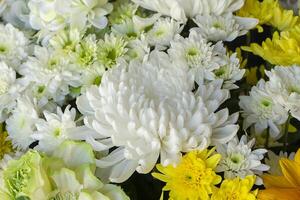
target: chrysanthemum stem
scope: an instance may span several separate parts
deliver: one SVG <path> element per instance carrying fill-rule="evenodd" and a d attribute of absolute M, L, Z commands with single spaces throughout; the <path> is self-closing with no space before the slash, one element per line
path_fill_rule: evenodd
<path fill-rule="evenodd" d="M 265 144 L 265 148 L 267 149 L 269 145 L 269 139 L 270 135 L 269 131 L 270 131 L 268 126 L 267 131 L 267 132 Z"/>
<path fill-rule="evenodd" d="M 285 153 L 287 150 L 288 136 L 288 131 L 290 123 L 291 117 L 290 113 L 288 117 L 288 118 L 285 124 L 284 135 L 284 149 Z"/>

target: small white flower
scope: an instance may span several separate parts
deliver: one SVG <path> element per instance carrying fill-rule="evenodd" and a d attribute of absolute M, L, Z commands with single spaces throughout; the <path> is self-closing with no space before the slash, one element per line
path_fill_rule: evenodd
<path fill-rule="evenodd" d="M 29 14 L 30 24 L 33 29 L 40 30 L 43 37 L 51 32 L 55 32 L 62 29 L 66 27 L 76 28 L 83 31 L 87 26 L 92 25 L 98 28 L 102 29 L 106 27 L 108 21 L 106 17 L 112 10 L 112 4 L 105 0 L 91 0 L 87 1 L 71 0 L 66 0 L 62 1 L 56 0 L 29 0 L 28 6 L 30 10 L 30 16 Z"/>
<path fill-rule="evenodd" d="M 13 111 L 12 112 L 11 116 L 6 120 L 7 129 L 8 133 L 8 138 L 11 140 L 14 147 L 20 150 L 26 150 L 29 146 L 29 145 L 35 141 L 31 137 L 31 136 L 36 129 L 35 124 L 38 119 L 38 113 L 37 108 L 33 101 L 26 96 L 22 96 L 17 99 L 17 104 Z"/>
<path fill-rule="evenodd" d="M 3 7 L 3 5 L 5 5 L 4 8 L 5 7 L 2 14 L 2 17 L 5 22 L 12 24 L 12 25 L 21 29 L 27 29 L 31 28 L 29 22 L 29 9 L 27 5 L 29 0 L 2 0 L 0 3 L 0 14 Z"/>
<path fill-rule="evenodd" d="M 280 151 L 279 155 L 277 155 L 271 151 L 268 151 L 268 158 L 265 158 L 265 161 L 266 165 L 270 166 L 270 169 L 268 171 L 269 174 L 276 176 L 281 176 L 283 175 L 282 172 L 279 162 L 280 159 L 283 158 L 287 158 L 291 160 L 293 160 L 295 155 L 295 153 L 293 152 L 288 155 L 288 154 L 289 153 Z"/>
<path fill-rule="evenodd" d="M 223 88 L 231 90 L 232 89 L 236 89 L 239 87 L 238 86 L 234 84 L 236 82 L 242 79 L 245 72 L 245 69 L 240 69 L 240 62 L 238 58 L 236 56 L 236 52 L 229 57 L 227 56 L 223 56 L 224 61 L 226 61 L 226 64 L 225 64 L 219 68 L 213 71 L 214 74 L 216 79 L 222 79 L 223 81 Z"/>
<path fill-rule="evenodd" d="M 41 119 L 36 122 L 36 126 L 37 130 L 32 134 L 32 138 L 39 141 L 38 145 L 35 148 L 40 151 L 45 152 L 48 154 L 52 154 L 55 149 L 62 143 L 67 140 L 72 139 L 72 131 L 76 126 L 75 119 L 76 115 L 76 111 L 73 107 L 72 109 L 68 105 L 63 113 L 61 108 L 57 106 L 57 113 L 52 113 L 47 110 L 43 112 L 45 119 Z"/>
<path fill-rule="evenodd" d="M 160 18 L 159 20 L 154 23 L 153 27 L 145 34 L 146 38 L 146 39 L 151 46 L 161 46 L 159 47 L 169 46 L 171 41 L 173 40 L 175 35 L 180 34 L 181 31 L 183 27 L 180 26 L 180 23 L 177 22 L 170 18 Z"/>
<path fill-rule="evenodd" d="M 63 53 L 63 56 L 67 56 L 69 54 L 73 51 L 75 51 L 76 46 L 78 45 L 82 38 L 82 34 L 83 35 L 78 29 L 66 29 L 68 30 L 63 30 L 59 32 L 58 32 L 51 38 L 46 42 L 48 43 L 44 43 L 44 46 L 49 46 L 56 50 L 57 51 L 61 51 L 59 52 Z"/>
<path fill-rule="evenodd" d="M 46 92 L 52 97 L 55 102 L 60 103 L 64 102 L 65 96 L 69 94 L 69 86 L 78 87 L 80 77 L 68 70 L 68 59 L 67 59 L 59 54 L 57 54 L 52 50 L 44 47 L 36 46 L 34 52 L 34 57 L 29 57 L 28 61 L 23 64 L 19 72 L 23 77 L 23 83 L 27 85 L 33 82 L 35 84 L 39 86 L 46 86 Z"/>
<path fill-rule="evenodd" d="M 105 34 L 104 39 L 99 40 L 97 46 L 98 44 L 98 51 L 97 58 L 99 63 L 103 65 L 107 68 L 110 68 L 114 66 L 117 62 L 119 58 L 124 56 L 127 51 L 126 44 L 127 46 L 127 41 L 125 41 L 123 37 L 117 36 L 116 36 L 112 33 L 110 34 Z"/>
<path fill-rule="evenodd" d="M 20 66 L 21 63 L 27 58 L 28 54 L 28 46 L 29 42 L 28 40 L 21 31 L 15 28 L 10 24 L 5 24 L 7 25 L 0 24 L 0 57 L 1 61 L 4 61 L 8 65 L 16 70 L 18 70 Z"/>
<path fill-rule="evenodd" d="M 129 20 L 132 19 L 136 12 L 138 8 L 138 5 L 134 3 L 129 0 L 118 0 L 113 3 L 113 11 L 110 13 L 109 18 L 109 22 L 112 24 L 123 24 L 124 22 Z"/>
<path fill-rule="evenodd" d="M 116 34 L 116 35 L 120 35 L 127 38 L 132 39 L 138 38 L 142 34 L 147 31 L 149 31 L 150 30 L 145 30 L 153 26 L 156 21 L 159 20 L 160 16 L 160 14 L 156 14 L 149 17 L 144 18 L 139 16 L 135 15 L 130 19 L 124 20 L 122 23 L 118 24 L 113 24 L 112 27 L 112 32 Z"/>
<path fill-rule="evenodd" d="M 266 84 L 264 80 L 261 80 L 256 86 L 252 87 L 250 92 L 250 96 L 240 96 L 240 100 L 239 104 L 243 111 L 242 116 L 244 117 L 243 128 L 246 129 L 250 126 L 254 124 L 256 134 L 257 133 L 262 133 L 264 129 L 270 128 L 270 136 L 274 138 L 278 137 L 280 133 L 280 125 L 284 124 L 288 118 L 288 114 L 284 107 L 277 103 L 274 99 L 274 94 L 270 92 L 266 89 Z"/>
<path fill-rule="evenodd" d="M 133 60 L 137 60 L 142 61 L 146 60 L 150 52 L 150 48 L 147 41 L 146 40 L 144 36 L 145 35 L 141 35 L 141 39 L 137 39 L 129 41 L 127 45 L 127 47 L 128 51 L 126 52 L 125 59 L 129 62 Z"/>
<path fill-rule="evenodd" d="M 7 66 L 4 62 L 0 62 L 0 112 L 0 122 L 1 122 L 5 121 L 8 115 L 13 108 L 15 104 L 15 100 L 18 96 L 19 92 L 18 87 L 16 81 L 16 72 L 11 68 Z"/>
<path fill-rule="evenodd" d="M 204 77 L 209 80 L 214 80 L 214 75 L 211 71 L 218 69 L 221 65 L 226 64 L 223 58 L 218 55 L 223 55 L 226 51 L 220 42 L 215 45 L 213 45 L 202 38 L 202 36 L 192 29 L 188 38 L 184 38 L 178 34 L 173 42 L 171 40 L 171 46 L 168 52 L 171 58 L 175 62 L 180 66 L 191 68 L 196 74 L 196 79 L 203 76 L 202 73 L 204 73 Z"/>
<path fill-rule="evenodd" d="M 135 170 L 141 173 L 149 173 L 155 165 L 160 155 L 162 165 L 175 164 L 181 159 L 181 152 L 186 152 L 196 149 L 203 149 L 212 144 L 225 143 L 231 139 L 237 132 L 238 126 L 233 124 L 237 121 L 237 114 L 230 116 L 227 109 L 216 111 L 221 104 L 229 97 L 228 91 L 221 89 L 222 81 L 214 81 L 206 85 L 200 85 L 196 93 L 192 92 L 194 88 L 194 80 L 192 75 L 186 68 L 176 67 L 165 53 L 154 51 L 150 56 L 149 61 L 142 63 L 136 61 L 132 62 L 128 66 L 124 63 L 106 72 L 99 87 L 93 86 L 87 90 L 87 92 L 77 99 L 78 109 L 85 115 L 85 125 L 92 129 L 90 134 L 82 134 L 82 138 L 92 145 L 95 151 L 104 151 L 114 146 L 118 147 L 107 156 L 97 161 L 97 166 L 101 168 L 111 168 L 110 180 L 116 182 L 122 182 L 129 178 Z"/>
<path fill-rule="evenodd" d="M 152 1 L 146 0 L 132 0 L 136 3 L 142 7 L 147 9 L 161 13 L 163 15 L 170 16 L 178 21 L 182 22 L 186 22 L 188 18 L 192 18 L 200 14 L 213 14 L 220 15 L 224 13 L 234 12 L 243 6 L 245 0 L 200 0 L 202 1 L 196 0 L 150 0 Z"/>
<path fill-rule="evenodd" d="M 208 40 L 213 41 L 231 41 L 238 37 L 239 36 L 246 34 L 248 31 L 256 26 L 258 22 L 258 20 L 253 18 L 244 18 L 235 16 L 234 17 L 232 13 L 228 13 L 218 16 L 213 14 L 207 15 L 198 15 L 194 18 L 194 22 L 198 25 L 197 32 L 201 34 L 202 36 Z"/>
<path fill-rule="evenodd" d="M 270 167 L 260 162 L 264 159 L 264 155 L 268 151 L 265 149 L 261 149 L 251 150 L 255 143 L 255 140 L 253 139 L 247 143 L 247 138 L 244 134 L 241 139 L 235 138 L 227 144 L 223 145 L 217 145 L 217 151 L 222 157 L 216 169 L 217 172 L 224 172 L 224 178 L 228 178 L 231 179 L 237 177 L 244 178 L 248 175 L 256 174 L 257 175 L 261 175 L 263 171 L 267 171 Z M 256 178 L 256 184 L 262 184 L 262 179 L 259 177 Z"/>
<path fill-rule="evenodd" d="M 274 95 L 274 98 L 278 103 L 285 107 L 285 108 L 291 115 L 299 120 L 300 120 L 300 103 L 299 105 L 300 99 L 300 70 L 299 66 L 289 66 L 291 67 L 276 66 L 275 68 L 270 71 L 266 71 L 267 76 L 269 77 L 269 81 L 267 85 L 268 89 L 272 91 L 276 96 L 276 98 Z"/>

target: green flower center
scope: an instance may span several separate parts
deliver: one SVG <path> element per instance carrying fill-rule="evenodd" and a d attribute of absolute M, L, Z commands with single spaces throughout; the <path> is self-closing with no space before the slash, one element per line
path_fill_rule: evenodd
<path fill-rule="evenodd" d="M 56 128 L 53 132 L 53 134 L 55 137 L 59 137 L 61 134 L 61 129 L 60 128 Z"/>
<path fill-rule="evenodd" d="M 7 47 L 3 46 L 0 46 L 0 53 L 3 54 L 7 52 Z"/>
<path fill-rule="evenodd" d="M 261 100 L 261 104 L 265 107 L 268 107 L 272 105 L 272 103 L 270 101 L 264 100 L 262 102 Z"/>
<path fill-rule="evenodd" d="M 240 154 L 234 154 L 232 155 L 231 155 L 230 159 L 232 163 L 237 164 L 241 164 L 244 159 L 244 156 Z"/>
<path fill-rule="evenodd" d="M 17 197 L 20 192 L 22 192 L 23 188 L 27 186 L 28 178 L 30 177 L 31 169 L 25 166 L 21 169 L 16 170 L 15 172 L 10 175 L 12 176 L 6 177 L 5 178 L 5 182 L 10 193 L 13 197 Z"/>

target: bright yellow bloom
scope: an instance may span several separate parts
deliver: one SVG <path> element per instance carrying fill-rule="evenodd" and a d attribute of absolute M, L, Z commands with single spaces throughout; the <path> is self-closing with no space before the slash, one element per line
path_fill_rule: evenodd
<path fill-rule="evenodd" d="M 264 29 L 260 26 L 264 24 L 270 25 L 276 28 L 281 31 L 289 29 L 295 26 L 298 22 L 298 16 L 294 16 L 293 11 L 291 10 L 286 10 L 281 7 L 278 1 L 279 0 L 265 0 L 261 2 L 258 0 L 246 0 L 245 4 L 244 5 L 237 13 L 239 16 L 257 18 L 259 21 L 259 25 L 258 23 L 257 27 L 260 33 Z"/>
<path fill-rule="evenodd" d="M 279 162 L 283 176 L 277 176 L 267 175 L 263 176 L 264 182 L 264 184 L 266 188 L 266 190 L 262 190 L 259 192 L 258 199 L 261 200 L 295 200 L 300 198 L 300 149 L 299 149 L 296 154 L 294 160 L 290 160 L 286 158 L 281 158 Z"/>
<path fill-rule="evenodd" d="M 13 150 L 12 146 L 11 141 L 9 141 L 7 137 L 8 135 L 9 134 L 5 131 L 3 131 L 2 124 L 0 124 L 0 160 L 5 156 L 3 155 L 13 152 Z"/>
<path fill-rule="evenodd" d="M 255 182 L 255 176 L 248 176 L 244 179 L 237 178 L 230 180 L 224 180 L 221 185 L 221 187 L 214 192 L 211 198 L 211 200 L 256 200 L 256 197 L 258 190 L 252 191 L 251 190 Z"/>
<path fill-rule="evenodd" d="M 170 200 L 209 200 L 209 195 L 216 189 L 215 185 L 220 183 L 222 179 L 221 176 L 217 175 L 214 170 L 221 158 L 221 154 L 210 155 L 215 152 L 215 149 L 210 149 L 212 150 L 193 151 L 185 155 L 177 166 L 175 167 L 171 165 L 164 167 L 160 164 L 155 167 L 162 173 L 151 173 L 154 177 L 166 183 L 162 191 L 170 191 Z"/>
<path fill-rule="evenodd" d="M 288 31 L 284 31 L 279 34 L 278 32 L 274 32 L 272 40 L 268 38 L 260 45 L 256 43 L 252 43 L 249 47 L 242 47 L 242 49 L 250 52 L 261 57 L 266 60 L 270 63 L 276 65 L 280 65 L 287 66 L 295 64 L 300 64 L 300 27 L 299 25 Z"/>

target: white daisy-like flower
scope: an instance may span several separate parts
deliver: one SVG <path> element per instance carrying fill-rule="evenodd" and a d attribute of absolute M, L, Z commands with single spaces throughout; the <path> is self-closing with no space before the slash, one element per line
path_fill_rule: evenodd
<path fill-rule="evenodd" d="M 274 98 L 279 104 L 283 105 L 288 112 L 294 117 L 300 120 L 300 103 L 299 105 L 300 99 L 300 70 L 299 66 L 289 66 L 291 67 L 276 66 L 275 68 L 270 71 L 266 71 L 266 75 L 269 77 L 269 81 L 267 85 L 268 89 L 272 91 L 275 95 Z"/>
<path fill-rule="evenodd" d="M 28 56 L 28 49 L 29 41 L 21 31 L 15 28 L 10 24 L 5 24 L 7 25 L 0 24 L 0 60 L 5 62 L 8 65 L 16 70 L 18 70 L 20 66 L 20 65 Z"/>
<path fill-rule="evenodd" d="M 133 60 L 137 60 L 142 61 L 147 60 L 148 56 L 150 52 L 150 48 L 147 41 L 146 40 L 144 36 L 145 35 L 141 35 L 140 39 L 137 39 L 129 41 L 126 47 L 127 47 L 128 51 L 126 52 L 125 59 L 129 62 Z"/>
<path fill-rule="evenodd" d="M 198 77 L 202 77 L 204 72 L 204 77 L 209 80 L 214 80 L 214 75 L 211 71 L 218 69 L 222 65 L 226 63 L 222 57 L 226 51 L 222 44 L 220 43 L 213 45 L 202 38 L 202 36 L 192 29 L 188 38 L 184 38 L 178 34 L 175 39 L 176 40 L 171 41 L 171 46 L 168 51 L 168 53 L 173 61 L 177 63 L 181 66 L 185 66 L 195 71 L 196 77 L 196 82 Z"/>
<path fill-rule="evenodd" d="M 32 138 L 40 142 L 38 144 L 35 148 L 40 151 L 44 152 L 48 154 L 52 154 L 55 149 L 62 143 L 67 140 L 73 139 L 72 138 L 73 129 L 76 128 L 76 124 L 75 119 L 76 115 L 76 111 L 73 107 L 71 110 L 70 106 L 67 106 L 63 113 L 60 107 L 57 107 L 57 113 L 52 113 L 46 110 L 43 113 L 45 119 L 41 119 L 37 121 L 35 125 L 37 129 L 32 135 Z"/>
<path fill-rule="evenodd" d="M 62 1 L 54 0 L 49 1 L 47 0 L 29 0 L 28 6 L 30 10 L 29 21 L 33 29 L 40 30 L 42 31 L 42 34 L 49 34 L 49 32 L 55 32 L 62 29 L 66 27 L 76 28 L 82 30 L 86 28 L 86 26 L 91 25 L 96 26 L 94 27 L 102 29 L 107 25 L 108 21 L 106 17 L 112 10 L 112 4 L 105 0 L 92 0 L 88 1 L 72 0 L 66 0 Z"/>
<path fill-rule="evenodd" d="M 268 151 L 268 158 L 265 158 L 265 161 L 266 165 L 270 166 L 270 169 L 268 171 L 269 174 L 276 176 L 281 176 L 283 175 L 282 172 L 279 162 L 280 159 L 283 158 L 287 158 L 291 160 L 294 160 L 295 153 L 293 152 L 288 155 L 288 154 L 289 153 L 280 151 L 278 156 L 277 154 L 276 154 L 271 151 Z"/>
<path fill-rule="evenodd" d="M 243 6 L 245 0 L 200 0 L 202 1 L 196 0 L 150 0 L 152 1 L 146 0 L 132 0 L 136 3 L 142 7 L 162 14 L 163 15 L 170 16 L 178 21 L 182 22 L 186 22 L 188 18 L 192 18 L 200 14 L 213 14 L 220 15 L 224 13 L 233 12 L 237 10 Z"/>
<path fill-rule="evenodd" d="M 31 136 L 34 132 L 36 129 L 35 124 L 36 122 L 39 118 L 38 109 L 34 102 L 28 97 L 26 96 L 22 96 L 17 99 L 17 104 L 15 108 L 13 110 L 11 115 L 6 121 L 6 128 L 8 132 L 8 138 L 11 140 L 14 147 L 20 150 L 24 150 L 28 149 L 29 145 L 35 141 L 31 137 Z"/>
<path fill-rule="evenodd" d="M 109 16 L 109 20 L 110 24 L 122 24 L 130 19 L 132 19 L 136 12 L 138 8 L 138 5 L 129 0 L 118 0 L 113 3 L 113 10 L 110 14 Z"/>
<path fill-rule="evenodd" d="M 261 163 L 264 158 L 264 154 L 268 151 L 265 149 L 260 149 L 252 150 L 256 140 L 253 139 L 247 142 L 247 138 L 244 134 L 241 139 L 235 138 L 227 144 L 217 145 L 217 152 L 222 156 L 220 161 L 216 169 L 217 172 L 224 172 L 224 178 L 228 179 L 232 179 L 237 177 L 244 178 L 248 175 L 261 175 L 265 171 L 269 170 L 269 166 Z M 256 178 L 256 184 L 261 185 L 263 180 L 259 177 Z"/>
<path fill-rule="evenodd" d="M 0 112 L 0 121 L 1 123 L 7 119 L 8 115 L 15 105 L 15 100 L 18 96 L 19 92 L 18 88 L 16 81 L 16 72 L 11 68 L 7 66 L 4 62 L 0 62 Z"/>
<path fill-rule="evenodd" d="M 107 68 L 110 68 L 116 64 L 119 58 L 123 57 L 127 51 L 126 47 L 127 43 L 124 38 L 119 36 L 114 36 L 116 35 L 112 33 L 110 34 L 105 34 L 104 39 L 99 40 L 98 44 L 98 51 L 97 58 L 99 63 L 103 65 Z"/>
<path fill-rule="evenodd" d="M 160 14 L 156 14 L 145 18 L 135 15 L 130 19 L 124 20 L 122 23 L 118 24 L 113 24 L 111 29 L 113 30 L 111 31 L 117 35 L 120 35 L 124 37 L 127 37 L 129 40 L 139 38 L 143 33 L 148 31 L 149 27 L 153 27 L 153 26 L 159 19 L 161 15 Z"/>
<path fill-rule="evenodd" d="M 43 44 L 43 45 L 48 47 L 49 46 L 56 50 L 56 51 L 60 51 L 64 56 L 68 56 L 71 52 L 75 51 L 76 46 L 78 45 L 81 40 L 83 36 L 83 32 L 82 34 L 78 29 L 67 29 L 56 33 L 55 35 Z"/>
<path fill-rule="evenodd" d="M 231 13 L 227 13 L 220 16 L 212 14 L 208 15 L 197 15 L 194 19 L 194 21 L 198 26 L 199 27 L 197 32 L 199 33 L 205 38 L 210 41 L 231 41 L 235 39 L 239 36 L 246 34 L 248 31 L 256 26 L 258 22 L 258 20 L 253 18 L 244 18 L 235 16 Z"/>
<path fill-rule="evenodd" d="M 65 96 L 69 94 L 69 86 L 76 87 L 80 86 L 80 77 L 68 70 L 68 60 L 64 57 L 45 47 L 35 46 L 34 53 L 34 57 L 29 57 L 27 62 L 23 64 L 19 72 L 23 76 L 23 80 L 24 84 L 28 85 L 33 82 L 37 85 L 46 86 L 46 90 L 56 103 L 63 103 Z"/>
<path fill-rule="evenodd" d="M 266 89 L 266 84 L 264 80 L 260 80 L 258 84 L 251 89 L 249 96 L 240 96 L 240 100 L 239 104 L 242 109 L 242 115 L 244 118 L 243 124 L 243 128 L 246 129 L 252 125 L 254 125 L 256 133 L 262 133 L 265 129 L 269 128 L 270 136 L 274 138 L 278 137 L 280 133 L 280 125 L 284 124 L 288 118 L 288 114 L 284 107 L 277 103 L 274 99 L 274 94 L 270 92 Z"/>
<path fill-rule="evenodd" d="M 77 28 L 81 30 L 85 29 L 87 25 L 91 25 L 97 28 L 102 29 L 106 27 L 108 23 L 108 19 L 106 17 L 113 9 L 113 5 L 106 0 L 65 0 L 64 3 L 66 4 L 59 7 L 58 8 L 58 12 L 62 13 L 65 16 L 69 16 L 70 26 L 73 28 Z M 57 3 L 57 7 L 62 2 L 60 1 L 56 1 Z"/>
<path fill-rule="evenodd" d="M 12 24 L 12 25 L 21 29 L 28 29 L 30 28 L 29 19 L 29 9 L 27 5 L 29 0 L 2 0 L 0 3 L 0 13 L 1 13 L 1 9 L 5 8 L 4 9 L 1 14 L 3 19 L 6 22 Z"/>
<path fill-rule="evenodd" d="M 231 90 L 232 89 L 236 89 L 239 87 L 238 86 L 234 84 L 236 82 L 242 79 L 245 72 L 245 69 L 240 69 L 240 62 L 236 55 L 236 52 L 229 57 L 227 56 L 223 56 L 223 58 L 226 62 L 226 64 L 225 64 L 219 68 L 213 71 L 214 74 L 216 79 L 222 79 L 223 81 L 223 88 Z"/>
<path fill-rule="evenodd" d="M 180 26 L 180 23 L 177 22 L 170 18 L 161 18 L 156 21 L 151 29 L 146 33 L 145 32 L 146 39 L 151 46 L 165 47 L 170 46 L 170 41 L 172 41 L 173 40 L 175 35 L 180 34 L 180 33 L 182 30 L 183 26 Z"/>
<path fill-rule="evenodd" d="M 213 144 L 226 143 L 235 136 L 239 126 L 234 124 L 237 119 L 237 114 L 230 116 L 227 109 L 216 111 L 221 104 L 229 97 L 228 90 L 221 90 L 222 82 L 217 80 L 206 85 L 199 85 L 197 92 L 193 94 L 194 82 L 193 77 L 186 68 L 174 67 L 175 63 L 172 63 L 165 53 L 156 51 L 151 54 L 149 61 L 143 63 L 137 62 L 131 62 L 128 67 L 125 63 L 106 72 L 99 87 L 93 86 L 87 90 L 87 92 L 77 99 L 77 107 L 85 116 L 85 125 L 92 129 L 90 134 L 82 134 L 82 138 L 92 145 L 95 151 L 106 150 L 114 146 L 118 147 L 107 156 L 97 161 L 97 167 L 111 169 L 109 177 L 112 182 L 122 182 L 129 178 L 135 170 L 140 173 L 150 173 L 160 156 L 162 165 L 175 164 L 181 159 L 181 152 L 186 152 L 196 149 L 203 149 Z"/>
<path fill-rule="evenodd" d="M 52 31 L 56 31 L 65 27 L 67 22 L 68 21 L 64 18 L 66 17 L 62 15 L 63 14 L 58 12 L 58 7 L 57 3 L 59 2 L 60 3 L 60 7 L 64 7 L 66 2 L 68 1 L 63 1 L 63 2 L 55 0 L 48 1 L 46 0 L 29 0 L 28 5 L 30 11 L 29 16 L 29 22 L 32 28 L 36 30 Z"/>

